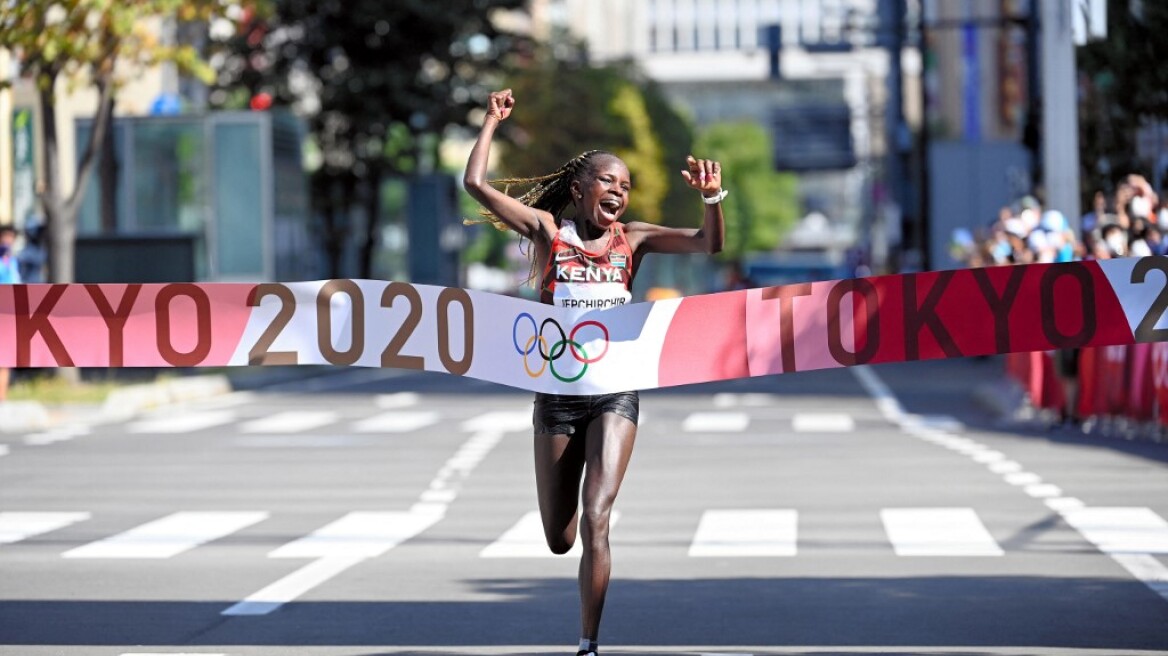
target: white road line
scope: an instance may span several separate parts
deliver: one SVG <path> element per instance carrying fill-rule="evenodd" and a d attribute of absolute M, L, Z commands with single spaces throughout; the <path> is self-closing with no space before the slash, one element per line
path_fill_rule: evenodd
<path fill-rule="evenodd" d="M 128 432 L 138 434 L 176 434 L 193 432 L 229 423 L 235 420 L 236 416 L 234 412 L 223 410 L 218 411 L 196 412 L 174 415 L 156 417 L 132 423 L 127 426 Z"/>
<path fill-rule="evenodd" d="M 557 555 L 551 552 L 546 543 L 539 511 L 531 511 L 522 516 L 520 520 L 495 541 L 490 544 L 480 552 L 480 558 L 542 558 L 577 557 L 583 552 L 579 535 L 567 554 Z M 615 526 L 620 517 L 620 512 L 614 510 L 610 518 L 610 527 Z"/>
<path fill-rule="evenodd" d="M 1086 505 L 1082 501 L 1074 497 L 1058 497 L 1045 500 L 1045 503 L 1049 508 L 1057 512 L 1062 513 L 1072 510 L 1082 508 Z"/>
<path fill-rule="evenodd" d="M 266 615 L 348 569 L 364 561 L 361 555 L 351 557 L 335 557 L 318 559 L 282 578 L 221 612 L 222 615 L 230 616 L 253 615 Z"/>
<path fill-rule="evenodd" d="M 1042 483 L 1041 477 L 1033 472 L 1022 471 L 1006 474 L 1003 479 L 1011 485 L 1020 486 L 1032 486 Z"/>
<path fill-rule="evenodd" d="M 842 413 L 824 413 L 818 414 L 800 413 L 795 415 L 792 422 L 793 430 L 797 432 L 828 432 L 832 433 L 851 432 L 855 430 L 855 421 L 850 415 Z"/>
<path fill-rule="evenodd" d="M 1101 551 L 1109 555 L 1135 578 L 1143 583 L 1168 602 L 1168 567 L 1155 558 L 1152 554 L 1168 554 L 1168 522 L 1149 508 L 1143 507 L 1083 507 L 1062 512 L 1063 518 Z"/>
<path fill-rule="evenodd" d="M 227 656 L 227 654 L 219 653 L 203 653 L 185 652 L 181 653 L 165 652 L 125 652 L 119 656 Z"/>
<path fill-rule="evenodd" d="M 110 537 L 62 553 L 63 558 L 130 559 L 134 558 L 153 559 L 169 558 L 211 541 L 224 537 L 267 518 L 268 512 L 178 512 Z"/>
<path fill-rule="evenodd" d="M 1104 553 L 1113 554 L 1168 554 L 1168 523 L 1148 507 L 1084 507 L 1062 513 L 1063 518 Z"/>
<path fill-rule="evenodd" d="M 221 615 L 238 616 L 265 615 L 296 599 L 340 573 L 368 559 L 382 555 L 399 544 L 421 533 L 444 517 L 448 506 L 457 498 L 461 483 L 504 436 L 498 425 L 517 425 L 512 412 L 510 418 L 497 416 L 480 417 L 464 423 L 464 429 L 476 431 L 442 467 L 427 489 L 409 511 L 369 512 L 353 512 L 307 536 L 283 545 L 269 554 L 270 558 L 317 558 L 310 563 L 222 611 Z"/>
<path fill-rule="evenodd" d="M 776 395 L 763 393 L 718 393 L 713 395 L 712 400 L 714 407 L 719 408 L 742 407 L 771 407 L 776 399 Z"/>
<path fill-rule="evenodd" d="M 0 457 L 8 455 L 10 453 L 10 449 L 8 445 L 0 445 Z"/>
<path fill-rule="evenodd" d="M 796 556 L 798 511 L 786 509 L 747 509 L 743 510 L 708 510 L 703 513 L 688 552 L 689 557 L 763 557 Z"/>
<path fill-rule="evenodd" d="M 990 463 L 987 468 L 992 472 L 998 474 L 1008 474 L 1023 471 L 1023 465 L 1015 461 L 1008 460 Z"/>
<path fill-rule="evenodd" d="M 375 396 L 375 403 L 379 408 L 386 409 L 394 409 L 412 406 L 417 404 L 420 400 L 420 395 L 414 392 L 402 392 L 390 394 L 382 394 Z"/>
<path fill-rule="evenodd" d="M 0 545 L 16 543 L 31 537 L 56 530 L 90 518 L 91 514 L 87 512 L 0 512 Z"/>
<path fill-rule="evenodd" d="M 902 508 L 898 509 L 882 509 L 881 516 L 888 538 L 898 556 L 1002 556 L 1002 550 L 971 508 Z"/>
<path fill-rule="evenodd" d="M 286 411 L 242 423 L 239 427 L 241 433 L 281 434 L 303 432 L 337 422 L 338 413 L 330 411 Z"/>
<path fill-rule="evenodd" d="M 1046 483 L 1027 485 L 1023 490 L 1031 497 L 1048 499 L 1062 496 L 1062 489 L 1055 485 Z"/>
<path fill-rule="evenodd" d="M 689 415 L 682 423 L 682 430 L 686 432 L 739 432 L 745 430 L 751 421 L 748 413 L 736 412 L 697 412 Z"/>
<path fill-rule="evenodd" d="M 401 543 L 417 535 L 443 517 L 441 513 L 406 511 L 390 511 L 386 512 L 352 512 L 304 537 L 285 544 L 268 554 L 269 558 L 371 558 L 379 556 Z"/>
<path fill-rule="evenodd" d="M 474 417 L 465 421 L 461 425 L 461 429 L 467 431 L 501 431 L 506 432 L 533 431 L 532 412 L 530 408 L 524 410 L 504 411 L 492 411 Z"/>
<path fill-rule="evenodd" d="M 389 411 L 351 423 L 352 430 L 358 433 L 402 433 L 417 430 L 437 423 L 440 419 L 438 412 L 428 411 Z"/>

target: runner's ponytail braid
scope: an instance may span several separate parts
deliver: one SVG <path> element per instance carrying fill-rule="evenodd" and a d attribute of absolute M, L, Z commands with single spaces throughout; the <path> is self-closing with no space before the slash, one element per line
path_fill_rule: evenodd
<path fill-rule="evenodd" d="M 533 185 L 529 190 L 517 198 L 524 205 L 549 212 L 559 221 L 561 213 L 572 204 L 571 191 L 571 183 L 580 177 L 583 172 L 589 169 L 590 160 L 597 154 L 608 154 L 600 150 L 591 150 L 582 153 L 564 164 L 554 172 L 546 175 L 526 178 L 506 178 L 488 181 L 492 185 L 504 185 L 504 192 L 508 193 L 512 185 Z M 485 218 L 481 220 L 466 219 L 463 223 L 468 225 L 487 222 L 497 229 L 504 231 L 509 228 L 489 210 L 482 209 L 479 213 Z"/>
<path fill-rule="evenodd" d="M 591 161 L 597 154 L 612 155 L 602 150 L 591 150 L 584 152 L 563 164 L 559 169 L 548 175 L 526 178 L 507 178 L 489 181 L 490 184 L 504 184 L 504 193 L 509 193 L 510 185 L 534 185 L 528 191 L 517 198 L 524 205 L 549 212 L 555 218 L 558 226 L 563 211 L 572 204 L 571 182 L 584 178 L 583 174 L 591 169 Z M 482 208 L 479 212 L 483 219 L 464 219 L 464 224 L 488 223 L 500 231 L 505 231 L 509 229 L 498 217 L 488 210 Z M 536 280 L 538 272 L 533 250 L 529 247 L 525 253 L 531 264 L 528 277 L 524 283 L 532 283 Z M 519 247 L 522 252 L 522 239 Z"/>

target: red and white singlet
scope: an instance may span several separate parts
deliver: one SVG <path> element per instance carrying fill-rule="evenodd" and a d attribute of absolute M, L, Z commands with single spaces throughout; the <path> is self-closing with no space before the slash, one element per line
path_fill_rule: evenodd
<path fill-rule="evenodd" d="M 565 219 L 553 239 L 549 259 L 541 280 L 541 301 L 565 308 L 604 309 L 630 303 L 633 256 L 622 225 L 618 222 L 611 226 L 607 248 L 602 252 L 591 252 L 586 250 L 573 222 Z"/>

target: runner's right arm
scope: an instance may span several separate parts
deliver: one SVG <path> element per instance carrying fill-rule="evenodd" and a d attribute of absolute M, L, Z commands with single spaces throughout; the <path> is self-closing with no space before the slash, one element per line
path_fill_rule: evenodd
<path fill-rule="evenodd" d="M 508 227 L 521 235 L 534 241 L 536 237 L 555 233 L 554 219 L 548 212 L 531 208 L 488 184 L 486 177 L 490 146 L 493 135 L 499 124 L 509 116 L 515 102 L 510 89 L 490 93 L 488 112 L 477 140 L 470 154 L 463 182 L 464 187 L 473 198 L 493 214 Z"/>

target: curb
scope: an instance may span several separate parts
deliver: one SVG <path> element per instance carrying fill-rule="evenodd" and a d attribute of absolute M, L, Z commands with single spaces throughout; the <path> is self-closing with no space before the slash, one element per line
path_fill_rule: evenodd
<path fill-rule="evenodd" d="M 113 391 L 107 397 L 99 413 L 102 420 L 109 421 L 117 421 L 131 418 L 145 411 L 176 403 L 200 400 L 226 394 L 232 392 L 232 386 L 227 376 L 217 374 L 164 380 L 153 383 L 127 386 Z"/>
<path fill-rule="evenodd" d="M 230 393 L 234 390 L 226 375 L 205 375 L 164 380 L 148 383 L 131 385 L 112 391 L 95 411 L 90 411 L 88 405 L 83 413 L 79 411 L 79 406 L 64 406 L 65 412 L 51 411 L 38 401 L 15 401 L 0 403 L 0 433 L 21 433 L 46 430 L 58 424 L 75 423 L 79 421 L 103 423 L 130 419 L 145 411 L 176 403 L 200 400 Z"/>
<path fill-rule="evenodd" d="M 34 401 L 8 401 L 0 404 L 0 433 L 10 433 L 43 430 L 49 428 L 52 423 L 49 412 L 41 403 Z"/>

